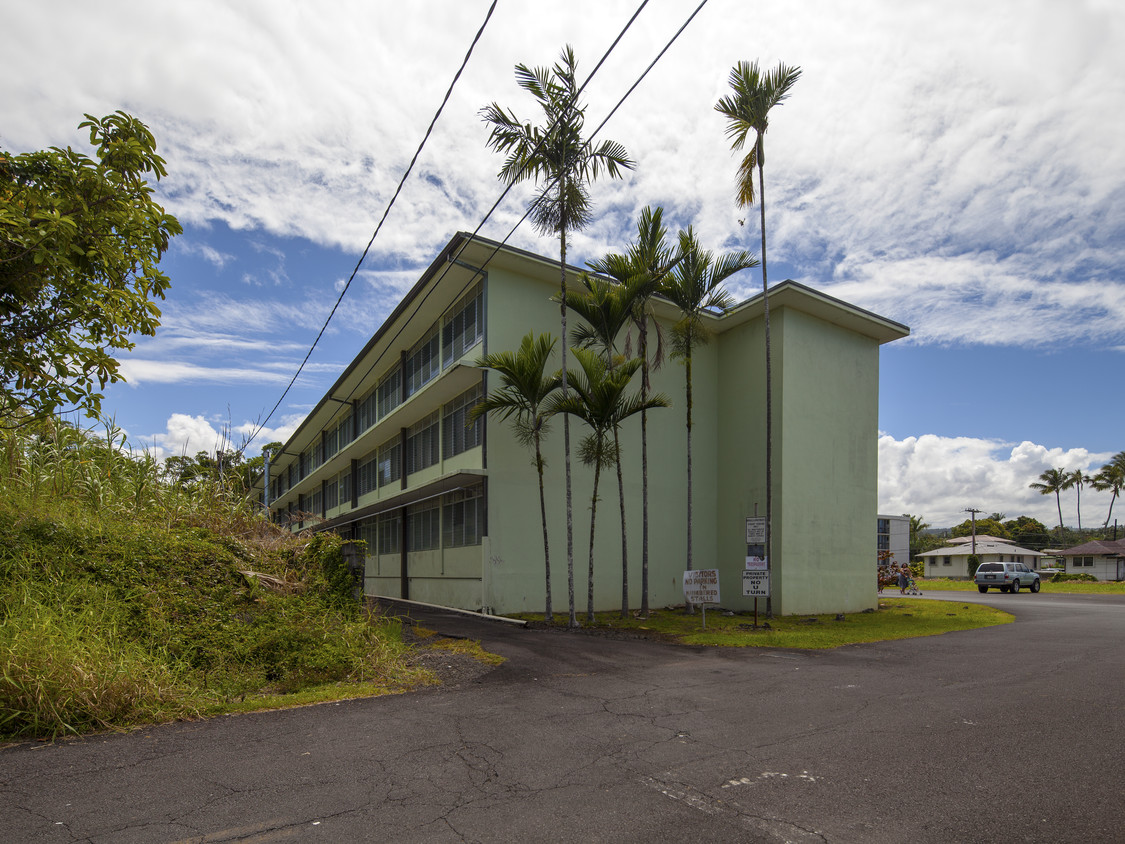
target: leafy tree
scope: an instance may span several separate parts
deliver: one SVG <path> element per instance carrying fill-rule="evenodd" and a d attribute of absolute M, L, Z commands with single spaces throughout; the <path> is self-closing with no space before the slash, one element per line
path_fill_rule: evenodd
<path fill-rule="evenodd" d="M 173 236 L 182 232 L 180 224 L 153 200 L 147 174 L 158 180 L 167 173 L 152 134 L 143 123 L 120 111 L 100 119 L 88 115 L 79 128 L 88 129 L 96 160 L 70 148 L 53 148 L 17 155 L 0 152 L 0 424 L 8 427 L 70 407 L 83 409 L 92 417 L 99 413 L 104 385 L 123 380 L 114 353 L 132 348 L 131 334 L 154 335 L 161 313 L 152 300 L 163 297 L 170 281 L 157 267 Z"/>
<path fill-rule="evenodd" d="M 649 370 L 659 368 L 663 361 L 663 345 L 659 325 L 649 311 L 649 301 L 659 290 L 665 276 L 675 263 L 666 242 L 666 229 L 662 222 L 662 208 L 645 207 L 639 219 L 637 240 L 625 254 L 611 253 L 596 261 L 586 263 L 596 272 L 609 276 L 621 284 L 631 286 L 632 309 L 630 319 L 638 334 L 638 354 L 642 362 L 640 396 L 644 403 L 651 387 Z M 648 575 L 649 569 L 647 411 L 643 406 L 641 414 L 642 513 L 641 618 L 647 618 L 650 612 Z M 655 329 L 656 345 L 650 358 L 648 343 L 648 331 L 650 320 Z M 627 338 L 625 350 L 627 357 L 630 353 Z"/>
<path fill-rule="evenodd" d="M 544 486 L 544 460 L 541 449 L 542 439 L 547 432 L 550 415 L 546 405 L 562 382 L 558 374 L 548 375 L 546 368 L 556 341 L 548 333 L 535 337 L 530 332 L 523 337 L 518 351 L 488 354 L 478 359 L 475 365 L 495 370 L 500 376 L 501 388 L 492 391 L 470 411 L 470 419 L 474 420 L 487 413 L 492 413 L 500 420 L 512 420 L 512 426 L 520 442 L 532 449 L 538 480 L 545 567 L 545 618 L 548 623 L 553 623 L 550 557 Z"/>
<path fill-rule="evenodd" d="M 1112 516 L 1113 503 L 1125 487 L 1125 450 L 1115 455 L 1091 480 L 1092 487 L 1099 491 L 1111 491 L 1111 499 L 1106 521 L 1102 527 L 1107 527 Z"/>
<path fill-rule="evenodd" d="M 976 519 L 975 526 L 975 536 L 992 536 L 1002 539 L 1010 538 L 1007 530 L 1001 523 L 991 518 Z M 966 520 L 950 529 L 953 537 L 963 537 L 973 535 L 973 524 L 971 520 Z"/>
<path fill-rule="evenodd" d="M 1020 516 L 1015 519 L 1006 521 L 1002 524 L 1008 535 L 1017 545 L 1034 550 L 1042 550 L 1049 543 L 1049 532 L 1045 525 L 1030 516 Z"/>
<path fill-rule="evenodd" d="M 507 156 L 498 177 L 509 185 L 531 179 L 541 188 L 532 203 L 530 214 L 534 226 L 542 234 L 558 234 L 560 245 L 560 311 L 562 331 L 562 396 L 568 396 L 566 276 L 567 233 L 582 229 L 590 222 L 592 211 L 587 185 L 603 172 L 616 179 L 635 166 L 621 143 L 606 140 L 593 147 L 583 136 L 585 107 L 578 102 L 579 88 L 576 77 L 576 59 L 572 47 L 565 46 L 560 60 L 551 68 L 532 68 L 520 63 L 515 68 L 517 84 L 534 97 L 545 118 L 542 127 L 526 123 L 495 102 L 483 109 L 480 115 L 492 127 L 487 145 Z M 563 419 L 568 582 L 571 602 L 570 613 L 573 624 L 573 533 L 569 417 Z"/>
<path fill-rule="evenodd" d="M 571 373 L 572 395 L 559 397 L 552 402 L 552 411 L 576 416 L 589 427 L 590 432 L 580 444 L 579 455 L 584 464 L 595 467 L 591 505 L 588 581 L 587 622 L 594 622 L 594 543 L 600 469 L 614 464 L 619 458 L 617 447 L 610 435 L 625 419 L 640 412 L 644 406 L 663 407 L 669 404 L 668 398 L 662 395 L 651 396 L 643 403 L 638 395 L 630 395 L 626 392 L 633 376 L 641 364 L 640 359 L 630 359 L 610 368 L 604 356 L 590 349 L 574 348 L 573 353 L 582 370 Z M 572 615 L 571 625 L 578 623 Z"/>
<path fill-rule="evenodd" d="M 662 286 L 662 293 L 675 304 L 682 315 L 672 329 L 673 356 L 682 361 L 685 367 L 687 450 L 687 570 L 693 569 L 692 510 L 692 420 L 693 402 L 692 361 L 694 349 L 708 341 L 709 334 L 703 318 L 707 312 L 725 310 L 732 302 L 731 296 L 722 286 L 723 282 L 736 272 L 757 265 L 757 260 L 744 251 L 728 253 L 716 259 L 710 251 L 702 249 L 690 227 L 679 234 L 679 261 Z"/>
<path fill-rule="evenodd" d="M 1064 528 L 1061 510 L 1061 500 L 1060 495 L 1061 491 L 1067 488 L 1069 474 L 1065 469 L 1057 468 L 1051 468 L 1040 474 L 1038 481 L 1029 484 L 1030 488 L 1038 490 L 1042 495 L 1055 494 L 1059 518 L 1059 528 L 1060 536 Z"/>
<path fill-rule="evenodd" d="M 737 198 L 740 208 L 752 205 L 755 199 L 754 170 L 758 173 L 757 198 L 760 210 L 761 254 L 765 340 L 766 387 L 766 530 L 765 545 L 767 560 L 771 560 L 772 478 L 772 384 L 770 330 L 767 272 L 767 244 L 764 187 L 764 136 L 768 128 L 770 111 L 784 101 L 801 75 L 801 68 L 780 63 L 773 71 L 761 72 L 757 62 L 742 61 L 731 70 L 729 81 L 733 93 L 720 99 L 714 108 L 727 118 L 727 135 L 734 151 L 742 150 L 753 132 L 753 145 L 740 164 L 737 179 Z M 767 597 L 767 615 L 772 615 L 772 599 Z"/>

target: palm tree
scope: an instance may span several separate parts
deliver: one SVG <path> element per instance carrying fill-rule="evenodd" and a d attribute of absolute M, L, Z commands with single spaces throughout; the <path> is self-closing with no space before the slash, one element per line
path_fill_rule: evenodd
<path fill-rule="evenodd" d="M 703 317 L 708 312 L 725 310 L 733 303 L 730 295 L 721 284 L 735 272 L 758 265 L 758 261 L 747 252 L 727 253 L 716 260 L 710 251 L 702 250 L 690 227 L 679 234 L 679 261 L 662 286 L 662 293 L 676 305 L 682 315 L 672 330 L 673 355 L 685 364 L 686 391 L 687 464 L 687 570 L 693 569 L 692 512 L 692 412 L 693 408 L 692 385 L 692 356 L 695 348 L 707 342 L 709 335 Z"/>
<path fill-rule="evenodd" d="M 618 284 L 582 273 L 581 278 L 582 288 L 567 291 L 567 307 L 578 314 L 585 322 L 572 330 L 572 342 L 584 348 L 598 348 L 604 357 L 607 366 L 611 369 L 624 359 L 616 351 L 617 337 L 631 319 L 635 291 L 639 280 L 627 279 L 624 284 Z M 628 596 L 628 545 L 623 476 L 620 455 L 619 425 L 615 425 L 612 432 L 618 483 L 622 544 L 621 560 L 622 568 L 622 599 L 621 618 L 627 618 L 629 609 Z"/>
<path fill-rule="evenodd" d="M 1058 508 L 1060 537 L 1063 530 L 1063 521 L 1061 511 L 1061 502 L 1060 495 L 1061 491 L 1067 488 L 1069 474 L 1065 469 L 1053 468 L 1041 473 L 1037 482 L 1032 482 L 1029 486 L 1044 495 L 1055 493 Z"/>
<path fill-rule="evenodd" d="M 1125 487 L 1125 450 L 1114 456 L 1091 480 L 1092 487 L 1099 491 L 1112 491 L 1111 499 L 1108 513 L 1103 528 L 1107 527 L 1112 516 L 1112 509 L 1116 499 Z"/>
<path fill-rule="evenodd" d="M 569 379 L 573 386 L 573 395 L 559 396 L 551 403 L 552 411 L 576 416 L 589 426 L 590 432 L 580 444 L 579 455 L 583 462 L 594 467 L 589 546 L 587 622 L 594 622 L 594 549 L 597 497 L 601 469 L 619 460 L 616 444 L 610 441 L 610 433 L 627 418 L 639 412 L 645 407 L 663 407 L 669 404 L 667 397 L 660 395 L 653 396 L 642 402 L 639 395 L 627 395 L 626 391 L 633 376 L 642 363 L 639 359 L 624 360 L 614 367 L 608 365 L 604 356 L 591 349 L 574 348 L 573 353 L 582 371 L 572 372 Z"/>
<path fill-rule="evenodd" d="M 547 375 L 546 368 L 556 341 L 547 333 L 536 338 L 529 332 L 522 340 L 518 351 L 486 354 L 476 361 L 477 366 L 494 370 L 500 375 L 501 389 L 492 391 L 470 411 L 470 419 L 474 420 L 487 413 L 492 413 L 501 420 L 513 419 L 512 426 L 519 441 L 533 450 L 538 477 L 545 571 L 545 621 L 553 623 L 550 558 L 544 488 L 544 461 L 541 450 L 542 437 L 546 434 L 550 415 L 547 404 L 561 384 L 560 374 Z"/>
<path fill-rule="evenodd" d="M 543 112 L 545 121 L 542 127 L 522 122 L 515 114 L 494 103 L 481 110 L 482 119 L 492 126 L 487 145 L 507 156 L 498 177 L 510 185 L 529 179 L 542 186 L 532 203 L 530 214 L 534 226 L 542 234 L 558 234 L 560 243 L 560 272 L 562 343 L 562 394 L 568 394 L 567 356 L 566 261 L 568 231 L 582 230 L 591 220 L 591 205 L 586 185 L 605 171 L 611 178 L 619 178 L 635 166 L 622 145 L 606 140 L 594 147 L 582 137 L 584 125 L 584 106 L 579 104 L 575 54 L 568 44 L 553 68 L 532 68 L 520 63 L 515 68 L 517 84 L 532 95 Z M 569 421 L 563 418 L 567 549 L 571 625 L 576 626 L 573 602 L 573 531 Z"/>
<path fill-rule="evenodd" d="M 666 244 L 666 230 L 662 222 L 663 208 L 643 208 L 638 224 L 638 238 L 625 255 L 612 253 L 599 260 L 587 263 L 594 271 L 609 276 L 622 284 L 633 283 L 631 320 L 638 333 L 638 353 L 641 360 L 641 400 L 645 400 L 651 387 L 650 370 L 660 367 L 663 360 L 663 346 L 659 326 L 653 318 L 657 341 L 651 363 L 648 350 L 649 300 L 659 289 L 664 277 L 674 263 L 669 249 Z M 649 557 L 648 498 L 647 409 L 643 408 L 641 414 L 642 512 L 641 618 L 649 618 L 648 561 Z M 626 355 L 630 351 L 626 344 Z"/>
<path fill-rule="evenodd" d="M 737 184 L 737 200 L 740 208 L 752 205 L 755 199 L 753 176 L 756 167 L 759 181 L 757 196 L 760 210 L 761 252 L 765 341 L 766 387 L 766 527 L 765 548 L 767 561 L 772 560 L 771 545 L 772 493 L 772 384 L 769 305 L 768 298 L 765 207 L 764 190 L 764 135 L 768 128 L 770 110 L 786 99 L 801 73 L 801 68 L 780 63 L 773 71 L 761 72 L 757 62 L 742 61 L 732 69 L 729 79 L 733 94 L 720 99 L 714 108 L 727 118 L 727 135 L 734 151 L 742 150 L 752 131 L 754 135 L 754 143 L 739 165 Z M 772 598 L 767 598 L 767 616 L 772 616 Z"/>

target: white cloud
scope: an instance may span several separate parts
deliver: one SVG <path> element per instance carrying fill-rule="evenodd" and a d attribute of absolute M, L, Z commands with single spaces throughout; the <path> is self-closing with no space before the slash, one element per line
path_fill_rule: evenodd
<path fill-rule="evenodd" d="M 141 441 L 131 440 L 133 447 L 148 451 L 158 462 L 173 456 L 192 456 L 201 451 L 214 454 L 216 450 L 231 450 L 245 447 L 247 457 L 259 456 L 262 446 L 273 441 L 286 441 L 293 433 L 304 418 L 304 414 L 286 415 L 277 427 L 258 427 L 257 423 L 248 421 L 232 426 L 229 421 L 210 420 L 201 415 L 174 413 L 167 418 L 165 430 L 145 437 Z M 246 439 L 255 434 L 252 442 L 247 448 Z"/>
<path fill-rule="evenodd" d="M 1001 512 L 1009 518 L 1028 514 L 1051 528 L 1059 522 L 1055 495 L 1046 496 L 1029 487 L 1047 469 L 1058 468 L 1095 474 L 1113 455 L 1091 453 L 1084 449 L 1052 449 L 1027 441 L 1018 444 L 964 437 L 955 438 L 926 435 L 899 440 L 882 433 L 879 438 L 879 513 L 919 515 L 934 527 L 956 525 L 968 518 L 965 508 L 978 508 L 986 513 Z M 1082 491 L 1082 526 L 1101 525 L 1108 511 L 1110 496 L 1086 486 Z M 1062 493 L 1061 500 L 1064 524 L 1077 526 L 1076 494 L 1073 490 Z"/>

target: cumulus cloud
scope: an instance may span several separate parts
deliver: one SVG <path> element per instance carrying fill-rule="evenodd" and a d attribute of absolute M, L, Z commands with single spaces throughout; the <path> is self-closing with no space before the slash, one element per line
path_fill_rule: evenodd
<path fill-rule="evenodd" d="M 209 419 L 201 415 L 174 413 L 168 417 L 164 431 L 144 436 L 130 438 L 134 447 L 147 451 L 158 461 L 175 456 L 192 456 L 201 451 L 212 454 L 219 450 L 227 451 L 246 447 L 246 457 L 259 456 L 263 445 L 276 441 L 284 442 L 291 436 L 304 418 L 303 414 L 286 414 L 275 427 L 259 427 L 256 422 L 246 421 L 233 425 L 227 420 Z M 254 441 L 247 447 L 247 442 L 254 435 Z"/>
<path fill-rule="evenodd" d="M 1052 527 L 1059 521 L 1055 495 L 1043 495 L 1030 487 L 1046 469 L 1057 468 L 1094 475 L 1113 455 L 1095 454 L 1080 448 L 1068 449 L 1050 448 L 1026 441 L 1017 444 L 966 437 L 917 436 L 898 440 L 884 433 L 879 436 L 879 512 L 891 514 L 907 513 L 921 516 L 934 527 L 956 525 L 968 518 L 967 508 L 978 508 L 986 513 L 1001 512 L 1009 518 L 1027 514 Z M 1111 497 L 1087 486 L 1082 489 L 1082 524 L 1086 527 L 1103 523 Z M 1077 497 L 1073 490 L 1061 494 L 1064 524 L 1077 526 Z"/>

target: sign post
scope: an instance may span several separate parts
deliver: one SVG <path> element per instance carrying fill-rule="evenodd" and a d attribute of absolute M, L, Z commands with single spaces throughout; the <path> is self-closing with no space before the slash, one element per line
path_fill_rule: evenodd
<path fill-rule="evenodd" d="M 683 588 L 685 599 L 690 603 L 699 604 L 702 609 L 702 627 L 706 629 L 706 603 L 718 604 L 720 600 L 718 569 L 685 570 L 683 577 Z"/>

